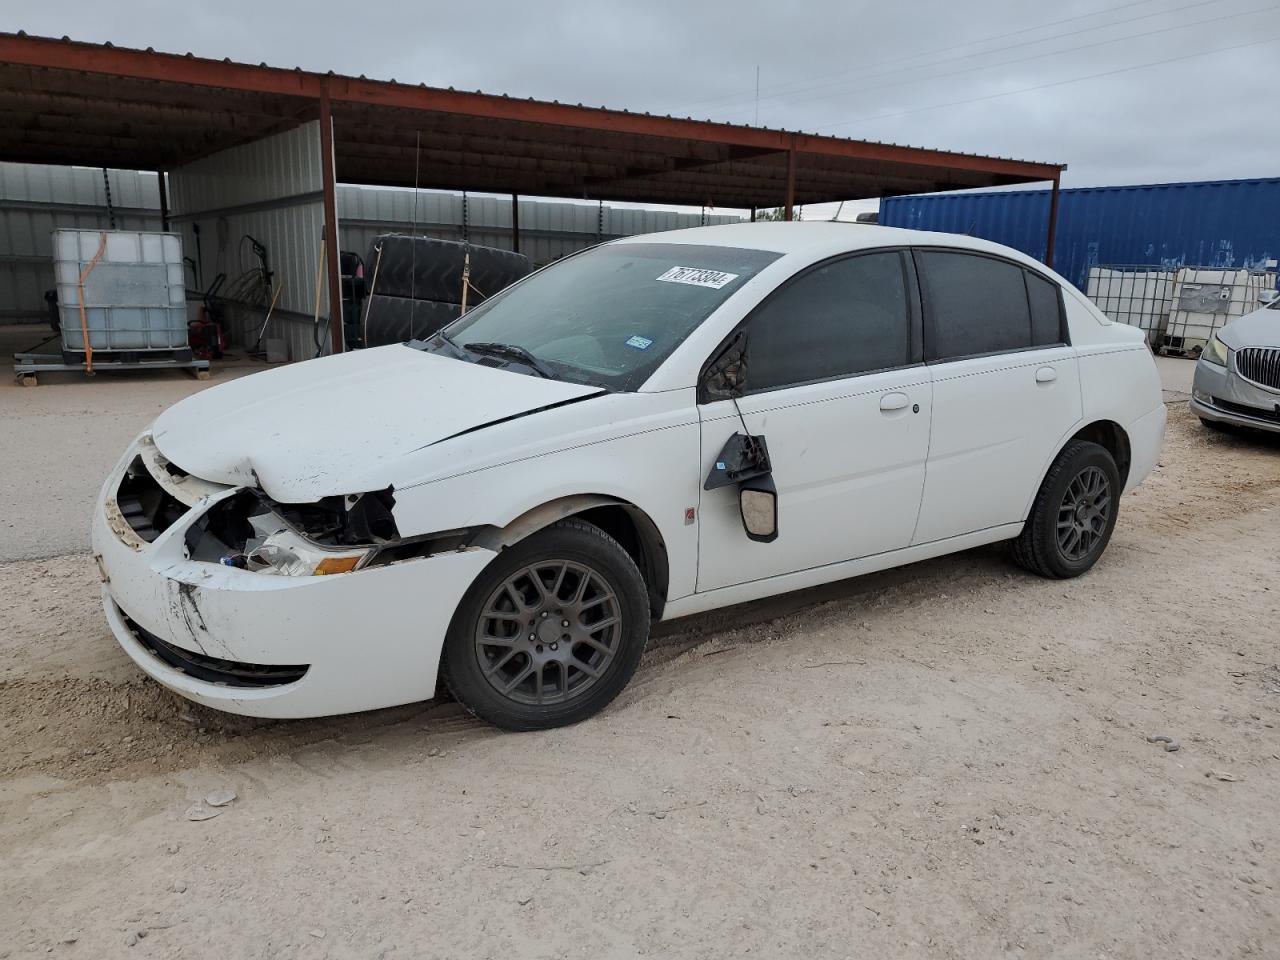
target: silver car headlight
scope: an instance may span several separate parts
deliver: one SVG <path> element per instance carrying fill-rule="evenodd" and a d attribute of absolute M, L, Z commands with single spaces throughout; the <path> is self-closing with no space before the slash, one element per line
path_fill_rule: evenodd
<path fill-rule="evenodd" d="M 328 549 L 313 543 L 283 524 L 278 529 L 268 532 L 260 526 L 260 516 L 250 520 L 264 537 L 243 555 L 243 568 L 257 573 L 291 576 L 315 576 L 351 572 L 363 566 L 374 553 L 374 548 Z"/>
<path fill-rule="evenodd" d="M 214 563 L 268 575 L 304 577 L 346 573 L 358 570 L 371 563 L 380 550 L 401 543 L 389 508 L 395 503 L 390 491 L 325 498 L 312 504 L 288 504 L 273 502 L 259 491 L 243 489 L 216 504 L 193 523 L 184 538 L 188 559 Z"/>
<path fill-rule="evenodd" d="M 1201 359 L 1218 366 L 1226 367 L 1228 363 L 1229 351 L 1228 347 L 1214 334 L 1210 338 L 1201 355 Z"/>

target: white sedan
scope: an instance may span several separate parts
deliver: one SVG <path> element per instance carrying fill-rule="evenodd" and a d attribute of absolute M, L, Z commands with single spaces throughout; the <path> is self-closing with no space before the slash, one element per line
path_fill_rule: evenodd
<path fill-rule="evenodd" d="M 1098 561 L 1115 526 L 1121 495 L 1147 476 L 1159 453 L 1166 416 L 1155 366 L 1139 330 L 1111 322 L 1059 276 L 1019 252 L 971 238 L 848 224 L 763 223 L 711 227 L 623 239 L 573 255 L 529 276 L 426 340 L 333 356 L 254 375 L 204 391 L 165 411 L 125 454 L 105 482 L 92 524 L 107 620 L 120 644 L 145 672 L 177 693 L 221 710 L 270 718 L 331 715 L 430 699 L 441 682 L 476 715 L 512 730 L 577 722 L 607 706 L 634 673 L 653 623 L 1005 540 L 1021 565 L 1045 577 L 1076 577 Z"/>

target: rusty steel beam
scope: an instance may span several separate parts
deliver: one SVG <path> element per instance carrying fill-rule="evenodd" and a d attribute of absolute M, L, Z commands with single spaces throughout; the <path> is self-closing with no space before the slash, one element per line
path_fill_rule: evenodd
<path fill-rule="evenodd" d="M 194 109 L 204 111 L 234 112 L 252 115 L 277 115 L 294 111 L 299 103 L 316 101 L 256 91 L 252 92 L 230 89 L 132 78 L 126 76 L 13 66 L 0 62 L 0 88 L 33 96 L 52 95 L 87 96 L 108 102 Z"/>
<path fill-rule="evenodd" d="M 322 178 L 326 264 L 329 294 L 331 351 L 335 354 L 345 351 L 345 338 L 341 292 L 340 259 L 336 203 L 336 183 L 333 129 L 330 99 L 326 85 L 321 88 L 319 101 L 320 145 Z"/>
<path fill-rule="evenodd" d="M 434 165 L 467 167 L 476 170 L 482 174 L 501 169 L 571 176 L 575 174 L 593 175 L 603 179 L 615 179 L 623 176 L 623 168 L 597 163 L 581 163 L 572 161 L 504 154 L 446 150 L 423 146 L 419 152 L 411 146 L 390 145 L 375 143 L 356 143 L 348 141 L 339 144 L 337 152 L 340 162 L 351 158 L 407 161 L 411 166 L 416 155 L 424 168 Z"/>
<path fill-rule="evenodd" d="M 162 231 L 169 231 L 169 215 L 168 196 L 165 171 L 161 169 L 156 170 Z"/>
<path fill-rule="evenodd" d="M 698 201 L 707 182 L 726 183 L 776 191 L 784 173 L 746 160 L 728 160 L 715 164 L 681 165 L 665 171 L 626 171 L 600 163 L 583 164 L 566 160 L 512 156 L 502 153 L 455 151 L 433 147 L 415 150 L 412 146 L 345 142 L 337 144 L 339 171 L 346 181 L 368 164 L 379 163 L 379 181 L 396 182 L 394 174 L 399 172 L 402 186 L 411 185 L 415 164 L 429 180 L 437 174 L 452 181 L 459 170 L 466 171 L 466 182 L 471 189 L 507 192 L 516 187 L 523 193 L 543 186 L 569 189 L 592 196 L 611 185 L 636 180 L 667 185 L 684 185 L 696 188 L 691 196 Z M 846 170 L 831 169 L 813 170 L 798 171 L 797 191 L 844 197 L 879 196 L 881 179 Z M 885 185 L 892 194 L 931 189 L 936 181 L 895 178 Z M 515 176 L 519 182 L 508 181 Z"/>
<path fill-rule="evenodd" d="M 334 83 L 336 99 L 499 119 L 511 119 L 554 126 L 570 126 L 596 130 L 778 150 L 793 150 L 813 154 L 903 162 L 992 173 L 1005 173 L 1030 179 L 1049 179 L 1061 166 L 978 156 L 737 126 L 727 124 L 669 118 L 500 97 L 338 77 Z"/>
<path fill-rule="evenodd" d="M 787 151 L 787 161 L 785 186 L 784 219 L 788 221 L 792 220 L 795 202 L 796 182 L 796 151 L 792 149 Z"/>
<path fill-rule="evenodd" d="M 1052 269 L 1054 257 L 1060 194 L 1060 176 L 1055 175 L 1052 184 L 1046 241 L 1045 264 Z"/>
<path fill-rule="evenodd" d="M 673 203 L 671 190 L 653 189 L 653 185 L 636 183 L 625 189 L 614 189 L 598 191 L 589 198 L 593 200 L 633 202 Z M 713 206 L 746 209 L 754 202 L 761 207 L 768 206 L 759 190 L 749 193 L 738 190 L 723 189 L 715 191 L 709 198 L 705 189 L 698 204 L 710 201 Z M 343 182 L 374 186 L 404 186 L 403 178 L 386 176 L 386 171 L 376 163 L 364 169 L 345 171 Z M 419 188 L 426 190 L 459 191 L 464 189 L 498 193 L 512 189 L 510 184 L 503 188 L 476 185 L 471 181 L 461 179 L 429 178 L 423 177 Z M 584 199 L 580 190 L 560 188 L 539 183 L 517 189 L 520 194 L 578 200 Z M 814 203 L 831 198 L 814 196 L 801 198 L 807 203 Z"/>
<path fill-rule="evenodd" d="M 431 131 L 431 149 L 434 155 L 461 152 L 490 157 L 534 159 L 568 165 L 593 165 L 592 175 L 601 175 L 601 169 L 618 177 L 649 175 L 672 171 L 689 170 L 726 164 L 748 164 L 755 158 L 776 155 L 776 151 L 751 150 L 716 147 L 711 150 L 691 149 L 685 144 L 668 144 L 665 153 L 651 143 L 643 150 L 632 147 L 614 147 L 599 139 L 581 144 L 492 135 L 487 133 Z M 364 118 L 353 124 L 342 122 L 342 113 L 334 111 L 344 137 L 339 145 L 339 156 L 347 149 L 395 148 L 400 150 L 417 151 L 413 126 L 374 125 Z"/>
<path fill-rule="evenodd" d="M 274 116 L 216 111 L 200 111 L 188 108 L 132 103 L 94 97 L 75 97 L 62 95 L 34 98 L 0 89 L 0 111 L 6 114 L 23 115 L 44 119 L 57 118 L 72 122 L 82 129 L 89 125 L 135 126 L 141 125 L 158 130 L 170 129 L 204 131 L 228 130 L 249 132 L 276 120 Z"/>
<path fill-rule="evenodd" d="M 712 176 L 692 183 L 666 183 L 650 179 L 616 182 L 593 187 L 588 198 L 594 200 L 665 203 L 682 202 L 697 205 L 708 203 L 720 207 L 769 209 L 779 206 L 778 181 L 759 181 L 748 184 L 730 184 Z M 477 181 L 473 173 L 459 167 L 449 170 L 438 168 L 421 173 L 420 185 L 423 189 L 444 190 L 471 190 L 500 193 L 516 189 L 521 194 L 584 200 L 582 187 L 569 183 L 557 182 L 525 174 L 503 173 L 489 182 Z M 384 162 L 369 161 L 361 165 L 344 164 L 340 156 L 344 182 L 370 185 L 403 187 L 412 181 L 412 173 L 398 175 Z M 827 190 L 817 190 L 806 187 L 802 182 L 797 185 L 796 204 L 809 204 L 877 195 L 874 189 L 858 189 L 846 181 Z M 897 192 L 903 193 L 932 191 L 932 184 L 923 183 Z"/>
<path fill-rule="evenodd" d="M 626 112 L 337 76 L 160 53 L 7 34 L 0 36 L 0 63 L 58 70 L 68 70 L 262 94 L 319 99 L 322 91 L 333 101 L 391 107 L 604 132 L 883 161 L 1015 177 L 1027 181 L 1052 179 L 1062 169 L 1060 165 L 983 157 L 820 136 Z"/>
<path fill-rule="evenodd" d="M 511 220 L 512 250 L 517 253 L 520 252 L 519 200 L 519 194 L 514 191 L 511 195 L 512 208 L 511 211 Z"/>

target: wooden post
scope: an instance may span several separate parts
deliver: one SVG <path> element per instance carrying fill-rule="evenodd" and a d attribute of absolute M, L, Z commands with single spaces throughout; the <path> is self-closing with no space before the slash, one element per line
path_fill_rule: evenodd
<path fill-rule="evenodd" d="M 336 182 L 332 119 L 327 79 L 321 87 L 320 108 L 320 144 L 322 165 L 323 209 L 330 313 L 331 341 L 331 352 L 339 353 L 345 350 L 345 340 L 342 311 L 339 245 L 337 223 L 336 198 Z"/>

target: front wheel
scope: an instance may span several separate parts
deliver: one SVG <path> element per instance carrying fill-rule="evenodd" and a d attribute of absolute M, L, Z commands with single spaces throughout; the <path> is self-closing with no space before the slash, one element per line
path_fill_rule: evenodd
<path fill-rule="evenodd" d="M 626 685 L 638 665 L 649 634 L 649 611 L 646 587 L 633 559 L 617 541 L 594 525 L 571 518 L 559 522 L 502 551 L 469 588 L 452 621 L 442 657 L 442 676 L 454 696 L 478 717 L 511 731 L 543 729 L 576 723 L 603 709 Z"/>
<path fill-rule="evenodd" d="M 1021 566 L 1041 576 L 1061 579 L 1075 577 L 1089 570 L 1103 553 L 1116 523 L 1121 486 L 1114 458 L 1103 446 L 1087 441 L 1073 441 L 1067 445 L 1055 460 L 1043 482 L 1022 532 L 1013 545 L 1014 558 Z"/>

